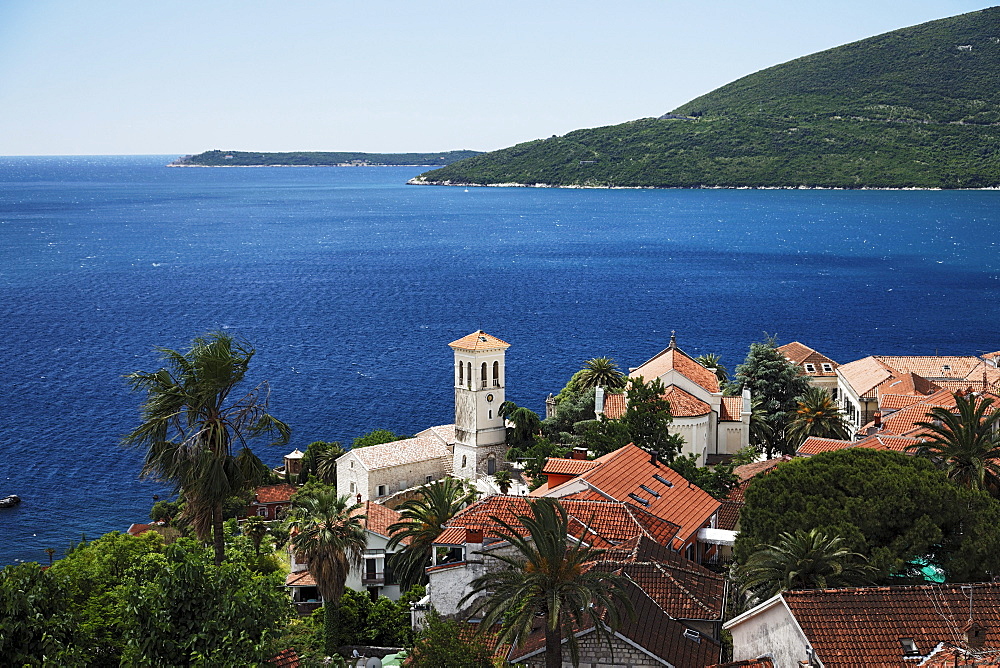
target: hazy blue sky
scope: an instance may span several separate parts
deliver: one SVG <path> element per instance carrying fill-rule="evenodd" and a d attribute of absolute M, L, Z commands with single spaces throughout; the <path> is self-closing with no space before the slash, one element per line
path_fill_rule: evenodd
<path fill-rule="evenodd" d="M 729 1 L 631 0 L 607 2 L 547 0 L 487 2 L 372 0 L 275 1 L 0 0 L 0 155 L 194 153 L 210 149 L 412 151 L 463 149 L 489 150 L 540 137 L 660 114 L 738 77 L 796 57 L 905 26 L 988 7 L 989 3 L 954 0 Z"/>

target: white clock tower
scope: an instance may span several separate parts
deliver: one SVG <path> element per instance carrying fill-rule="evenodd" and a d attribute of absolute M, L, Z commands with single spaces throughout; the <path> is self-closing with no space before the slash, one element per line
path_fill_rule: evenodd
<path fill-rule="evenodd" d="M 505 440 L 506 434 L 505 421 L 499 414 L 499 408 L 504 401 L 505 375 L 505 352 L 509 344 L 480 330 L 449 344 L 454 353 L 455 412 L 456 443 L 454 447 L 453 473 L 456 477 L 473 479 L 480 475 L 493 475 L 505 460 L 506 448 Z"/>

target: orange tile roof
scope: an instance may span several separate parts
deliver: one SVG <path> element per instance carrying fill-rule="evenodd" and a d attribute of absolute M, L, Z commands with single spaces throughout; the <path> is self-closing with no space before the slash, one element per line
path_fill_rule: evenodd
<path fill-rule="evenodd" d="M 620 564 L 620 572 L 641 587 L 648 596 L 662 609 L 675 619 L 688 620 L 722 621 L 724 606 L 725 578 L 718 575 L 675 553 L 672 560 L 656 560 L 640 562 L 625 562 Z M 608 565 L 619 565 L 615 562 L 604 562 Z"/>
<path fill-rule="evenodd" d="M 662 396 L 670 405 L 670 412 L 673 417 L 693 417 L 706 415 L 712 411 L 710 405 L 704 402 L 677 386 L 669 386 Z"/>
<path fill-rule="evenodd" d="M 743 399 L 741 396 L 723 396 L 721 400 L 721 410 L 719 418 L 720 421 L 742 421 Z"/>
<path fill-rule="evenodd" d="M 900 638 L 911 638 L 922 656 L 930 655 L 942 642 L 954 642 L 959 631 L 970 617 L 987 628 L 984 650 L 1000 650 L 1000 583 L 977 583 L 972 585 L 952 584 L 800 591 L 783 592 L 782 596 L 823 665 L 829 668 L 865 666 L 915 666 L 913 661 L 904 661 Z"/>
<path fill-rule="evenodd" d="M 557 458 L 548 458 L 542 472 L 544 474 L 555 474 L 578 475 L 591 469 L 599 465 L 597 461 L 588 460 Z"/>
<path fill-rule="evenodd" d="M 855 446 L 855 442 L 850 440 L 834 439 L 809 436 L 800 446 L 796 452 L 796 456 L 811 456 L 825 452 L 839 450 Z"/>
<path fill-rule="evenodd" d="M 297 490 L 294 486 L 287 484 L 279 484 L 275 485 L 265 486 L 256 488 L 254 501 L 259 504 L 280 503 L 290 502 L 292 494 Z"/>
<path fill-rule="evenodd" d="M 462 545 L 466 544 L 467 530 L 464 526 L 462 527 L 454 527 L 446 528 L 434 541 L 434 545 Z"/>
<path fill-rule="evenodd" d="M 674 370 L 710 392 L 719 392 L 718 378 L 715 374 L 676 347 L 671 346 L 662 351 L 652 358 L 630 372 L 629 377 L 633 379 L 642 376 L 647 382 L 662 376 L 670 371 Z"/>
<path fill-rule="evenodd" d="M 510 347 L 510 344 L 484 332 L 483 330 L 479 330 L 450 343 L 449 346 L 453 348 L 475 352 L 487 350 L 505 349 Z"/>
<path fill-rule="evenodd" d="M 912 372 L 908 372 L 903 374 L 889 378 L 877 387 L 878 393 L 880 397 L 884 394 L 914 395 L 923 396 L 931 394 L 941 388 L 933 382 Z"/>
<path fill-rule="evenodd" d="M 709 666 L 708 668 L 775 668 L 771 658 L 763 658 L 730 662 Z"/>
<path fill-rule="evenodd" d="M 143 533 L 152 529 L 156 524 L 144 523 L 132 523 L 127 530 L 128 535 L 137 536 Z"/>
<path fill-rule="evenodd" d="M 442 425 L 421 431 L 414 438 L 353 449 L 340 458 L 355 456 L 362 466 L 369 470 L 388 468 L 434 459 L 450 457 L 448 445 L 456 441 L 454 425 Z"/>
<path fill-rule="evenodd" d="M 741 480 L 730 491 L 725 499 L 721 503 L 717 519 L 716 528 L 727 530 L 735 530 L 739 519 L 739 514 L 745 502 L 745 493 L 755 476 L 771 473 L 779 465 L 792 459 L 788 454 L 775 458 L 743 465 L 734 468 L 733 473 Z"/>
<path fill-rule="evenodd" d="M 625 413 L 627 408 L 626 401 L 626 395 L 622 393 L 606 393 L 604 397 L 603 413 L 606 418 L 611 419 L 618 419 Z"/>
<path fill-rule="evenodd" d="M 919 402 L 923 399 L 923 395 L 912 395 L 884 394 L 880 393 L 879 400 L 879 407 L 884 415 L 897 410 L 901 409 Z"/>
<path fill-rule="evenodd" d="M 298 668 L 301 664 L 300 659 L 295 649 L 290 648 L 281 651 L 267 662 L 273 664 L 278 668 Z"/>
<path fill-rule="evenodd" d="M 803 344 L 796 341 L 778 347 L 777 350 L 783 354 L 789 361 L 798 366 L 809 376 L 818 377 L 831 377 L 836 376 L 836 369 L 839 365 L 830 358 Z M 815 370 L 811 372 L 805 371 L 804 366 L 807 362 L 815 365 Z M 823 371 L 823 363 L 831 365 L 832 371 Z"/>
<path fill-rule="evenodd" d="M 726 499 L 722 500 L 717 519 L 716 528 L 731 531 L 735 531 L 739 523 L 740 512 L 745 504 L 744 500 L 735 500 Z"/>
<path fill-rule="evenodd" d="M 644 536 L 660 544 L 668 545 L 677 533 L 677 526 L 644 510 L 627 504 L 606 500 L 591 500 L 559 499 L 570 518 L 570 529 L 572 534 L 599 548 L 612 548 L 638 536 Z M 454 529 L 476 529 L 484 531 L 484 543 L 500 540 L 498 532 L 505 530 L 495 519 L 500 519 L 516 528 L 520 526 L 517 517 L 530 515 L 529 497 L 517 496 L 493 495 L 462 510 L 446 523 L 445 531 L 435 542 L 447 539 L 450 544 L 461 544 L 466 541 Z"/>
<path fill-rule="evenodd" d="M 317 586 L 315 579 L 308 569 L 303 571 L 291 572 L 286 578 L 285 586 L 296 586 L 300 587 L 313 586 Z"/>
<path fill-rule="evenodd" d="M 366 518 L 363 522 L 365 529 L 389 538 L 388 526 L 399 522 L 403 519 L 402 515 L 395 510 L 373 501 L 366 501 L 362 506 L 352 512 L 352 515 L 365 514 Z M 403 543 L 408 545 L 408 540 L 404 540 Z"/>
<path fill-rule="evenodd" d="M 741 482 L 746 481 L 762 473 L 769 472 L 780 464 L 790 461 L 793 457 L 786 455 L 778 457 L 750 463 L 738 466 L 733 469 L 733 473 L 738 476 Z"/>
<path fill-rule="evenodd" d="M 664 464 L 652 464 L 650 455 L 633 443 L 596 460 L 601 465 L 549 491 L 546 496 L 559 497 L 574 493 L 582 480 L 592 491 L 611 499 L 639 507 L 680 527 L 675 543 L 677 547 L 687 542 L 709 521 L 720 505 L 719 501 L 688 481 Z M 656 479 L 654 474 L 670 482 L 668 486 Z M 658 496 L 641 487 L 643 485 L 654 491 Z M 643 504 L 634 497 L 644 499 L 649 505 Z"/>
<path fill-rule="evenodd" d="M 871 356 L 840 366 L 841 374 L 859 396 L 868 399 L 875 398 L 874 388 L 888 381 L 898 379 L 907 374 L 913 374 L 940 387 L 945 387 L 945 383 L 957 383 L 964 386 L 960 381 L 971 383 L 974 389 L 987 389 L 1000 383 L 1000 370 L 980 358 L 972 356 Z M 884 391 L 897 394 L 902 393 L 893 390 L 891 381 Z"/>
<path fill-rule="evenodd" d="M 874 392 L 875 388 L 894 375 L 874 357 L 868 357 L 839 366 L 839 373 L 860 398 L 875 398 Z"/>

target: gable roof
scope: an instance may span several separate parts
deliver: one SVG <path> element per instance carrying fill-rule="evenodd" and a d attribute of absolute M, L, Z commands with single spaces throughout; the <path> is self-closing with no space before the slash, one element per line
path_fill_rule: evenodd
<path fill-rule="evenodd" d="M 408 439 L 353 449 L 338 459 L 338 463 L 349 457 L 355 457 L 366 470 L 389 468 L 433 459 L 450 457 L 448 446 L 456 441 L 454 424 L 429 428 Z"/>
<path fill-rule="evenodd" d="M 975 389 L 993 389 L 1000 383 L 1000 370 L 980 358 L 972 356 L 871 356 L 840 366 L 839 372 L 861 399 L 870 400 L 877 397 L 876 387 L 891 380 L 886 388 L 887 392 L 896 394 L 905 393 L 892 390 L 892 383 L 910 373 L 920 378 L 918 383 L 927 382 L 938 387 L 957 384 L 963 389 L 970 385 Z"/>
<path fill-rule="evenodd" d="M 600 465 L 596 460 L 576 459 L 568 459 L 551 457 L 546 460 L 546 463 L 542 471 L 543 474 L 559 474 L 578 475 Z"/>
<path fill-rule="evenodd" d="M 624 393 L 619 393 L 605 392 L 602 413 L 607 419 L 619 419 L 627 411 L 626 396 Z"/>
<path fill-rule="evenodd" d="M 298 587 L 317 586 L 316 580 L 309 570 L 303 570 L 301 571 L 291 572 L 286 578 L 285 585 L 291 587 Z"/>
<path fill-rule="evenodd" d="M 603 500 L 559 499 L 569 516 L 569 527 L 572 535 L 598 548 L 610 548 L 621 545 L 640 536 L 646 537 L 662 545 L 669 545 L 679 529 L 676 525 L 639 508 L 626 504 Z M 501 540 L 498 531 L 505 531 L 495 518 L 502 520 L 515 528 L 519 528 L 518 516 L 530 516 L 529 497 L 519 496 L 494 495 L 473 504 L 459 512 L 445 524 L 445 529 L 434 544 L 465 544 L 465 529 L 483 530 L 484 545 Z"/>
<path fill-rule="evenodd" d="M 914 660 L 904 661 L 900 638 L 911 638 L 922 656 L 930 655 L 941 642 L 954 642 L 960 630 L 970 617 L 986 627 L 986 648 L 1000 649 L 1000 583 L 978 583 L 971 585 L 951 584 L 800 591 L 787 591 L 781 595 L 825 667 L 829 668 L 866 665 L 893 666 L 914 666 Z"/>
<path fill-rule="evenodd" d="M 866 448 L 878 450 L 889 450 L 906 453 L 911 452 L 906 449 L 911 445 L 919 443 L 921 439 L 910 436 L 901 436 L 889 434 L 876 433 L 856 441 L 829 439 L 814 437 L 807 438 L 796 452 L 796 456 L 807 457 L 826 452 L 851 448 Z"/>
<path fill-rule="evenodd" d="M 449 346 L 455 349 L 459 349 L 474 352 L 509 348 L 510 344 L 498 338 L 486 333 L 482 330 L 478 330 L 450 343 Z"/>
<path fill-rule="evenodd" d="M 810 376 L 818 377 L 823 376 L 836 376 L 836 369 L 839 365 L 830 358 L 807 346 L 799 342 L 795 341 L 778 347 L 777 350 L 783 354 L 790 362 L 804 369 L 804 364 L 811 363 L 815 365 L 815 370 L 811 372 L 805 372 Z M 831 365 L 831 371 L 823 371 L 823 363 Z"/>
<path fill-rule="evenodd" d="M 719 421 L 742 421 L 742 414 L 744 405 L 743 396 L 723 396 L 721 399 Z"/>
<path fill-rule="evenodd" d="M 679 387 L 671 385 L 661 396 L 668 401 L 670 405 L 670 412 L 673 417 L 694 417 L 706 415 L 711 412 L 711 406 L 690 394 Z"/>
<path fill-rule="evenodd" d="M 353 515 L 363 513 L 367 516 L 363 522 L 364 528 L 368 531 L 381 535 L 387 538 L 391 536 L 387 528 L 393 524 L 399 522 L 403 519 L 401 514 L 395 510 L 373 501 L 366 501 L 363 505 L 351 513 Z M 408 540 L 404 539 L 402 544 L 408 544 Z"/>
<path fill-rule="evenodd" d="M 672 338 L 671 345 L 638 367 L 630 370 L 629 378 L 637 378 L 641 376 L 647 381 L 660 377 L 671 371 L 676 371 L 709 392 L 714 393 L 720 392 L 717 375 L 699 363 L 678 348 Z"/>
<path fill-rule="evenodd" d="M 256 488 L 253 503 L 259 504 L 282 503 L 286 503 L 291 501 L 291 496 L 296 492 L 296 488 L 289 484 L 280 484 L 274 485 L 264 486 Z"/>
<path fill-rule="evenodd" d="M 562 484 L 538 494 L 553 497 L 580 498 L 581 486 L 591 499 L 595 496 L 626 503 L 643 509 L 680 527 L 674 545 L 678 548 L 690 539 L 709 521 L 720 505 L 719 501 L 662 463 L 652 464 L 650 454 L 632 444 L 596 459 L 599 465 Z M 667 484 L 653 476 L 663 477 Z"/>

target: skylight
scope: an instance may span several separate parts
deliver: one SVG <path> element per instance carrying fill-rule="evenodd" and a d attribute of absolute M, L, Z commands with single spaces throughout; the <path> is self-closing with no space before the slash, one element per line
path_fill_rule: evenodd
<path fill-rule="evenodd" d="M 701 635 L 698 631 L 689 628 L 684 630 L 683 635 L 686 639 L 693 641 L 700 644 L 701 639 Z"/>
<path fill-rule="evenodd" d="M 904 656 L 919 656 L 920 653 L 912 638 L 900 638 L 899 640 L 904 652 Z"/>
<path fill-rule="evenodd" d="M 628 495 L 629 497 L 645 506 L 649 506 L 651 502 L 639 496 L 634 493 L 629 493 Z"/>
<path fill-rule="evenodd" d="M 640 488 L 643 490 L 653 495 L 654 497 L 659 498 L 661 495 L 657 492 L 651 488 L 646 485 L 642 484 L 641 483 Z"/>
<path fill-rule="evenodd" d="M 659 474 L 653 474 L 653 478 L 667 486 L 670 489 L 674 484 Z"/>

